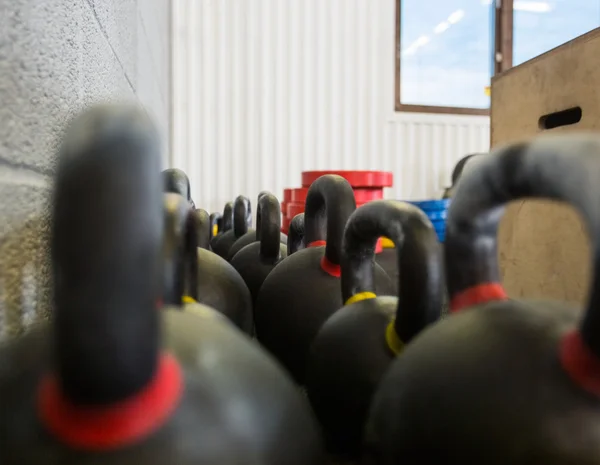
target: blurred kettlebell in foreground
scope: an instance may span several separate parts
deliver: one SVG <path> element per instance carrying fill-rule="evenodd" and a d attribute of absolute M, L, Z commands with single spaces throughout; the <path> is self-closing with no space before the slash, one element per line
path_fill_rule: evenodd
<path fill-rule="evenodd" d="M 163 216 L 159 145 L 156 131 L 143 110 L 126 106 L 95 107 L 77 118 L 66 133 L 57 170 L 53 206 L 51 249 L 55 304 L 52 322 L 40 325 L 21 338 L 0 348 L 0 462 L 4 465 L 42 465 L 51 464 L 106 465 L 142 464 L 149 465 L 228 465 L 234 463 L 320 465 L 322 461 L 320 441 L 310 410 L 292 382 L 267 355 L 209 307 L 201 306 L 196 314 L 182 312 L 179 306 L 156 310 L 156 300 L 160 293 Z"/>

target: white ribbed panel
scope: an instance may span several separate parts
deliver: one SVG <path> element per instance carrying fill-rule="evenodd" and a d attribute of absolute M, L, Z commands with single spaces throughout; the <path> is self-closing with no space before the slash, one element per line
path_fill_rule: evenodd
<path fill-rule="evenodd" d="M 380 169 L 394 171 L 395 187 L 385 195 L 390 198 L 416 199 L 436 197 L 448 183 L 452 166 L 462 155 L 489 149 L 489 117 L 398 113 L 393 112 L 394 46 L 394 0 L 174 0 L 174 129 L 171 165 L 187 170 L 193 185 L 193 196 L 197 205 L 210 211 L 221 210 L 224 203 L 241 193 L 254 200 L 260 190 L 270 190 L 281 197 L 284 187 L 299 187 L 302 169 Z"/>

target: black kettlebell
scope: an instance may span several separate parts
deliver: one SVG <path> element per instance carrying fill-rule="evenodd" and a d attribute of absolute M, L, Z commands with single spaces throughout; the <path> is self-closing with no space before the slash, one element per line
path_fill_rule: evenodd
<path fill-rule="evenodd" d="M 250 230 L 234 242 L 229 251 L 227 259 L 231 262 L 231 261 L 236 254 L 246 246 L 252 243 L 260 240 L 261 226 L 261 212 L 257 207 L 256 222 L 256 230 Z M 280 233 L 280 242 L 287 245 L 287 235 L 283 233 Z M 261 191 L 258 196 L 258 203 L 263 195 L 273 195 L 267 191 Z"/>
<path fill-rule="evenodd" d="M 189 178 L 185 172 L 176 168 L 170 168 L 162 171 L 163 187 L 164 192 L 175 193 L 180 195 L 187 199 L 193 206 L 195 206 L 191 196 L 191 190 Z"/>
<path fill-rule="evenodd" d="M 235 200 L 233 206 L 233 228 L 226 232 L 218 238 L 212 248 L 215 253 L 223 258 L 227 259 L 230 249 L 235 242 L 249 231 L 254 233 L 254 229 L 249 228 L 249 221 L 251 225 L 251 204 L 248 198 L 240 195 Z"/>
<path fill-rule="evenodd" d="M 399 283 L 399 275 L 397 253 L 394 242 L 388 238 L 382 236 L 381 241 L 381 251 L 375 255 L 375 262 L 382 267 L 390 277 L 394 284 L 394 295 L 398 295 L 399 291 L 398 287 Z"/>
<path fill-rule="evenodd" d="M 0 461 L 3 465 L 96 464 L 120 465 L 125 464 L 165 465 L 254 463 L 269 464 L 320 465 L 323 460 L 316 425 L 305 400 L 274 361 L 209 308 L 191 315 L 174 306 L 158 313 L 154 302 L 160 291 L 162 226 L 159 140 L 144 111 L 127 107 L 96 107 L 78 118 L 67 132 L 58 166 L 54 193 L 51 248 L 55 303 L 53 319 L 0 350 Z"/>
<path fill-rule="evenodd" d="M 444 287 L 442 249 L 433 226 L 426 215 L 418 207 L 399 201 L 376 200 L 359 207 L 350 217 L 345 228 L 341 264 L 341 291 L 344 307 L 335 313 L 324 323 L 313 342 L 307 367 L 306 392 L 324 431 L 329 452 L 355 458 L 360 451 L 364 426 L 372 397 L 382 377 L 396 356 L 401 354 L 403 347 L 425 327 L 440 317 Z M 400 246 L 395 250 L 401 280 L 401 294 L 398 298 L 389 296 L 376 296 L 374 287 L 373 264 L 376 242 L 380 236 L 387 236 Z"/>
<path fill-rule="evenodd" d="M 260 227 L 260 241 L 251 243 L 239 251 L 230 262 L 242 277 L 249 289 L 252 296 L 252 301 L 254 305 L 261 286 L 268 275 L 278 263 L 287 256 L 287 246 L 280 242 L 281 216 L 279 201 L 274 195 L 266 193 L 259 199 L 256 216 L 261 218 Z"/>
<path fill-rule="evenodd" d="M 481 155 L 480 153 L 474 153 L 465 156 L 458 161 L 455 166 L 452 172 L 451 177 L 451 186 L 445 188 L 442 198 L 445 199 L 453 197 L 453 194 L 457 184 L 462 175 L 464 169 L 466 165 L 473 157 Z"/>
<path fill-rule="evenodd" d="M 233 202 L 227 202 L 224 207 L 223 214 L 221 220 L 221 225 L 218 229 L 218 233 L 212 237 L 210 242 L 211 250 L 214 250 L 214 247 L 218 241 L 226 232 L 231 230 L 233 226 Z"/>
<path fill-rule="evenodd" d="M 261 288 L 255 306 L 255 324 L 258 339 L 288 370 L 300 386 L 304 383 L 306 363 L 310 346 L 319 329 L 329 316 L 342 307 L 340 280 L 340 265 L 343 231 L 347 220 L 356 207 L 353 189 L 345 179 L 336 175 L 326 175 L 317 179 L 308 190 L 305 207 L 305 240 L 307 248 L 296 252 L 285 259 L 268 275 Z M 393 287 L 390 279 L 380 267 L 375 264 L 375 280 L 377 291 L 385 295 L 392 292 Z M 326 230 L 326 241 L 322 233 Z"/>
<path fill-rule="evenodd" d="M 219 233 L 220 229 L 220 223 L 222 223 L 222 218 L 223 218 L 222 214 L 221 214 L 217 212 L 214 212 L 210 214 L 210 240 L 214 237 Z"/>
<path fill-rule="evenodd" d="M 227 317 L 240 329 L 248 335 L 254 335 L 254 323 L 252 309 L 252 298 L 247 286 L 237 271 L 225 260 L 205 248 L 199 248 L 200 241 L 187 236 L 208 236 L 209 222 L 208 216 L 187 206 L 184 198 L 175 194 L 165 194 L 164 210 L 165 216 L 165 258 L 166 277 L 175 276 L 182 281 L 174 295 L 184 292 L 186 303 L 195 302 L 211 307 Z M 174 301 L 164 299 L 167 304 Z M 166 290 L 175 286 L 165 286 Z M 175 270 L 182 270 L 179 274 Z"/>
<path fill-rule="evenodd" d="M 305 232 L 304 217 L 304 213 L 301 213 L 294 216 L 290 222 L 288 233 L 287 250 L 287 255 L 289 256 L 297 251 L 305 248 L 304 240 Z"/>
<path fill-rule="evenodd" d="M 420 464 L 425 463 L 506 465 L 511 464 L 600 464 L 600 328 L 598 324 L 598 239 L 600 235 L 599 190 L 597 180 L 600 176 L 600 137 L 590 134 L 545 135 L 530 142 L 511 144 L 482 157 L 460 180 L 448 213 L 445 246 L 446 272 L 452 314 L 418 336 L 388 371 L 375 398 L 366 437 L 368 459 L 381 464 Z M 589 299 L 582 319 L 579 310 L 557 302 L 508 299 L 501 285 L 497 260 L 497 229 L 506 203 L 523 198 L 545 198 L 569 203 L 578 210 L 587 225 L 594 255 Z"/>
<path fill-rule="evenodd" d="M 210 248 L 211 228 L 211 221 L 210 216 L 206 210 L 200 209 L 196 209 L 196 212 L 193 218 L 194 223 L 196 232 L 197 242 L 197 247 L 207 250 L 211 249 Z"/>

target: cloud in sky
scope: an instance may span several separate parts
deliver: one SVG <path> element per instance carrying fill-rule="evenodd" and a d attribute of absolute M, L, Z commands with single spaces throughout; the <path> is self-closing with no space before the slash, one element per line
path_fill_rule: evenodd
<path fill-rule="evenodd" d="M 402 61 L 402 102 L 409 104 L 417 104 L 485 108 L 489 106 L 489 98 L 485 94 L 485 87 L 489 85 L 493 64 L 493 41 L 492 0 L 403 0 L 401 39 Z M 539 55 L 600 25 L 600 0 L 515 0 L 513 61 L 515 65 Z"/>

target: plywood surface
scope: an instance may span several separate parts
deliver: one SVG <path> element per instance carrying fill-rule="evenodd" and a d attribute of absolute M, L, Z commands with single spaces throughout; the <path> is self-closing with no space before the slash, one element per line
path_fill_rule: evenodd
<path fill-rule="evenodd" d="M 492 82 L 491 137 L 492 147 L 528 138 L 545 131 L 539 124 L 541 116 L 579 106 L 582 110 L 582 119 L 577 124 L 551 129 L 552 132 L 587 130 L 600 130 L 600 29 L 589 33 L 494 78 Z M 576 212 L 569 207 L 549 201 L 529 200 L 516 202 L 508 208 L 499 230 L 499 261 L 504 284 L 511 297 L 550 298 L 578 304 L 584 300 L 588 289 L 590 250 L 585 228 Z"/>

